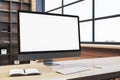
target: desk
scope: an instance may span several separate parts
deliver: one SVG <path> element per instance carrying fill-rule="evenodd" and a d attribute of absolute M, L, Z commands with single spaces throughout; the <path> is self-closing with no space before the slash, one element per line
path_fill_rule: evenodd
<path fill-rule="evenodd" d="M 98 80 L 111 78 L 120 77 L 120 57 L 108 57 L 106 58 L 98 58 L 88 59 L 76 60 L 68 61 L 64 61 L 58 62 L 61 64 L 58 66 L 49 67 L 51 66 L 45 66 L 41 63 L 28 64 L 14 65 L 4 66 L 0 66 L 0 80 Z M 27 76 L 11 77 L 10 78 L 8 74 L 10 69 L 14 69 L 12 68 L 38 68 L 40 70 L 41 74 L 42 75 Z M 55 72 L 55 69 L 69 67 L 76 66 L 80 66 L 78 65 L 90 66 L 94 67 L 90 70 L 76 73 L 67 75 L 60 74 Z M 102 66 L 102 68 L 94 68 L 98 66 Z"/>

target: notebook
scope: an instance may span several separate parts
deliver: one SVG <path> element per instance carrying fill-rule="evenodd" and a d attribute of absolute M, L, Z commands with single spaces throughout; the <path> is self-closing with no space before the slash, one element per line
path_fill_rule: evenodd
<path fill-rule="evenodd" d="M 9 76 L 20 76 L 33 75 L 40 75 L 40 71 L 36 68 L 30 68 L 28 69 L 11 69 L 9 73 Z"/>

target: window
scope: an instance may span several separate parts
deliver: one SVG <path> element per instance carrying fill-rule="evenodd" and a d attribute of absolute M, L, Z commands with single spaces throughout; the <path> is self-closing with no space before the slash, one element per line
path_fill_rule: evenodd
<path fill-rule="evenodd" d="M 51 10 L 62 6 L 62 5 L 61 2 L 62 4 L 61 0 L 45 0 L 45 12 Z"/>
<path fill-rule="evenodd" d="M 93 43 L 97 42 L 98 44 L 98 42 L 103 43 L 109 42 L 113 43 L 117 42 L 117 43 L 119 42 L 120 44 L 120 39 L 118 37 L 120 34 L 119 29 L 120 31 L 119 25 L 120 27 L 120 9 L 119 11 L 120 5 L 120 0 L 80 0 L 82 1 L 78 0 L 63 0 L 64 1 L 63 4 L 64 2 L 63 13 L 61 9 L 56 9 L 58 10 L 51 11 L 51 13 L 61 13 L 71 15 L 78 15 L 80 18 L 80 29 L 81 41 L 84 42 L 89 42 Z M 60 6 L 62 2 L 62 0 L 51 0 L 54 2 L 54 1 L 57 2 L 53 4 L 55 4 L 54 6 L 54 10 L 56 7 L 60 7 Z M 49 4 L 51 3 L 50 1 Z M 60 2 L 59 4 L 57 3 Z M 70 5 L 67 5 L 68 4 Z M 66 5 L 68 6 L 65 6 Z"/>
<path fill-rule="evenodd" d="M 92 17 L 92 0 L 84 0 L 86 1 L 82 1 L 66 7 L 64 9 L 64 14 L 77 15 L 80 17 L 80 20 L 91 19 Z"/>
<path fill-rule="evenodd" d="M 92 31 L 93 33 L 92 26 L 92 21 L 88 21 L 90 22 L 84 22 L 80 23 L 80 36 L 81 34 L 80 38 L 81 36 L 81 41 L 84 42 L 92 42 Z"/>
<path fill-rule="evenodd" d="M 98 17 L 108 16 L 110 15 L 119 14 L 120 12 L 120 0 L 95 0 L 95 15 L 96 19 Z"/>
<path fill-rule="evenodd" d="M 119 39 L 120 33 L 120 15 L 119 17 L 104 19 L 100 20 L 96 20 L 95 23 L 95 42 L 120 42 L 120 37 Z"/>
<path fill-rule="evenodd" d="M 56 9 L 58 10 L 55 10 L 48 13 L 52 13 L 61 14 L 62 12 L 62 10 L 60 9 Z"/>
<path fill-rule="evenodd" d="M 64 5 L 69 4 L 73 2 L 77 1 L 79 0 L 64 0 Z"/>

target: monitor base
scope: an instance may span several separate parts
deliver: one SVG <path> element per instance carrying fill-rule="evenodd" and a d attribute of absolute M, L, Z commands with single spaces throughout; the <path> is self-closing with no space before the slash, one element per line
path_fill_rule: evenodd
<path fill-rule="evenodd" d="M 54 63 L 52 59 L 44 59 L 43 64 L 47 66 L 57 66 L 61 64 L 58 63 Z"/>

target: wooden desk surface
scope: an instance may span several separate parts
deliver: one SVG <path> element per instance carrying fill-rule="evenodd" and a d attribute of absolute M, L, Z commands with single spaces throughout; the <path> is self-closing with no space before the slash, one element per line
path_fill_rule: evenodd
<path fill-rule="evenodd" d="M 100 80 L 105 78 L 109 78 L 118 77 L 120 76 L 120 57 L 110 57 L 106 58 L 102 58 L 86 59 L 79 60 L 67 61 L 63 61 L 59 62 L 60 64 L 59 66 L 55 66 L 49 67 L 51 66 L 45 66 L 41 63 L 27 64 L 17 65 L 1 66 L 0 67 L 0 80 L 62 80 L 73 79 L 80 80 L 78 79 L 83 80 Z M 10 78 L 8 74 L 10 69 L 14 69 L 15 68 L 38 68 L 40 70 L 41 74 L 42 75 L 27 76 L 11 77 Z M 91 70 L 87 71 L 79 72 L 72 74 L 66 75 L 60 74 L 55 72 L 55 69 L 65 68 L 69 67 L 78 66 L 80 65 L 95 67 L 102 66 L 102 68 L 92 68 Z"/>

